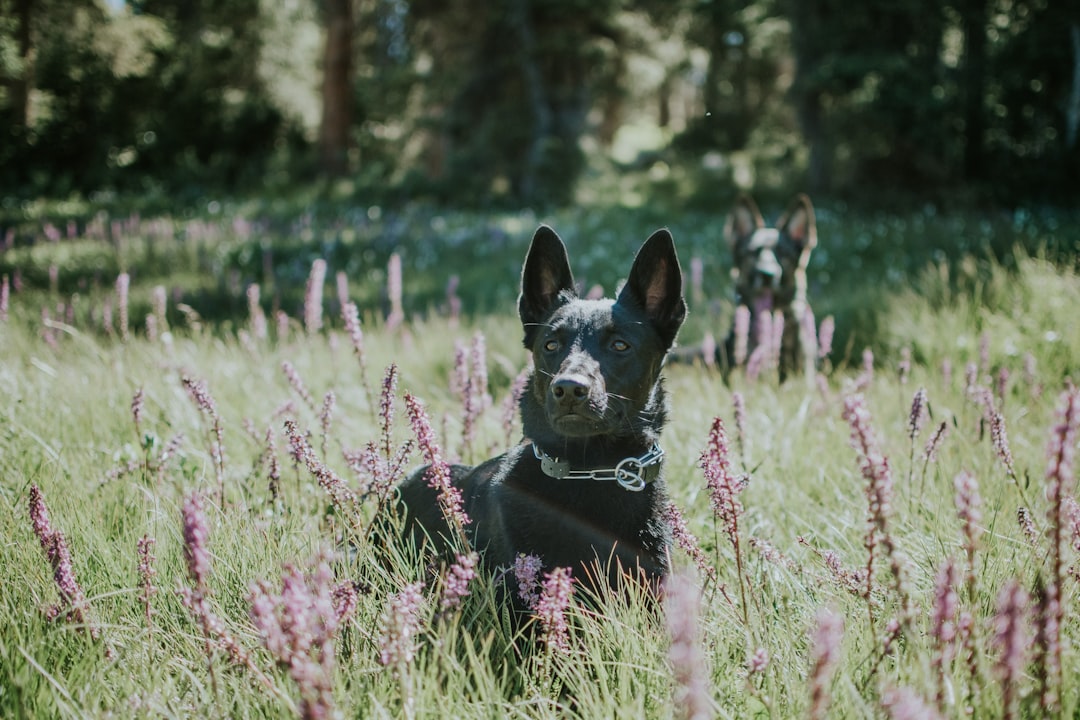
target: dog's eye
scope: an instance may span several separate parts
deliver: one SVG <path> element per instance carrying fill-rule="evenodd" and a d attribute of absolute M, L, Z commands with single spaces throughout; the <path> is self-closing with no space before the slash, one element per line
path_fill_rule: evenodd
<path fill-rule="evenodd" d="M 618 352 L 624 352 L 630 349 L 630 345 L 625 341 L 621 339 L 615 339 L 611 344 L 612 349 Z"/>
<path fill-rule="evenodd" d="M 559 349 L 559 343 L 556 339 L 552 339 L 545 342 L 544 346 L 544 350 L 549 352 L 553 352 Z"/>

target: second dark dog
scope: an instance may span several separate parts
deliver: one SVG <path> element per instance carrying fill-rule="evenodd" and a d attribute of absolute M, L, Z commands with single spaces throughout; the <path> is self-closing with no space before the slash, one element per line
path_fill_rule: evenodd
<path fill-rule="evenodd" d="M 725 238 L 731 250 L 734 263 L 732 273 L 735 283 L 736 303 L 749 309 L 747 358 L 762 340 L 761 328 L 765 312 L 783 316 L 783 330 L 779 350 L 779 369 L 781 381 L 788 373 L 804 371 L 816 358 L 816 335 L 807 331 L 804 317 L 808 311 L 806 270 L 811 253 L 817 242 L 815 214 L 810 199 L 801 193 L 794 199 L 774 227 L 767 227 L 757 206 L 748 195 L 738 197 L 725 228 Z M 725 344 L 728 360 L 735 360 L 736 339 L 734 327 Z"/>
<path fill-rule="evenodd" d="M 679 362 L 703 361 L 720 369 L 726 379 L 733 368 L 754 363 L 756 352 L 768 362 L 777 362 L 781 382 L 792 373 L 812 371 L 817 358 L 817 340 L 808 303 L 806 270 L 817 239 L 814 209 L 809 198 L 801 194 L 796 196 L 774 227 L 767 226 L 753 199 L 746 194 L 738 197 L 725 225 L 724 235 L 733 259 L 731 274 L 735 285 L 735 319 L 724 343 L 679 348 L 672 357 Z M 783 323 L 782 332 L 777 332 L 780 319 Z"/>
<path fill-rule="evenodd" d="M 577 582 L 597 592 L 620 584 L 623 574 L 654 584 L 667 573 L 670 529 L 664 517 L 667 502 L 659 437 L 666 418 L 666 398 L 660 377 L 661 369 L 686 314 L 681 271 L 670 232 L 658 230 L 641 247 L 618 299 L 579 299 L 564 244 L 554 231 L 543 225 L 535 232 L 523 269 L 518 309 L 524 330 L 524 345 L 531 351 L 535 369 L 520 402 L 525 442 L 502 455 L 476 466 L 451 466 L 452 484 L 460 489 L 468 522 L 464 534 L 492 573 L 510 568 L 520 554 L 539 556 L 546 570 L 568 566 Z M 445 550 L 455 532 L 444 516 L 424 466 L 399 485 L 399 508 L 404 514 L 406 531 L 420 543 L 430 542 Z M 524 610 L 517 592 L 511 592 L 515 605 Z"/>

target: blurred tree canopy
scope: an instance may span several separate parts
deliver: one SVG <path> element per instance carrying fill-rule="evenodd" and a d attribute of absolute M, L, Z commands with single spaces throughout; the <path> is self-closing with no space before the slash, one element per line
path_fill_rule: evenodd
<path fill-rule="evenodd" d="M 351 182 L 357 193 L 475 205 L 555 205 L 570 202 L 591 172 L 642 172 L 659 182 L 677 176 L 701 192 L 750 185 L 856 196 L 870 188 L 922 197 L 944 193 L 993 202 L 1065 202 L 1080 191 L 1080 4 L 1053 0 L 596 0 L 109 0 L 0 0 L 0 195 L 11 197 L 153 191 L 197 197 L 209 192 L 253 193 L 327 177 Z"/>

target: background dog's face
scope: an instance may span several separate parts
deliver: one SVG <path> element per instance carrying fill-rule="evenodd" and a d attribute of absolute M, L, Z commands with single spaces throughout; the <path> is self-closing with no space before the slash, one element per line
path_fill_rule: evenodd
<path fill-rule="evenodd" d="M 748 196 L 743 195 L 738 198 L 725 226 L 725 236 L 733 256 L 732 275 L 736 286 L 737 304 L 745 304 L 755 313 L 789 306 L 801 286 L 811 251 L 816 244 L 816 227 L 813 208 L 808 197 L 800 195 L 795 198 L 775 227 L 767 227 L 754 201 Z"/>

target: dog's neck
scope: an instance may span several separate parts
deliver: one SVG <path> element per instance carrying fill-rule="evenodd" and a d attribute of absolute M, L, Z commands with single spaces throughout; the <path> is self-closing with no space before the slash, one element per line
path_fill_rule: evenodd
<path fill-rule="evenodd" d="M 541 470 L 547 476 L 557 480 L 596 482 L 613 481 L 626 490 L 636 492 L 644 490 L 647 485 L 657 480 L 660 476 L 665 451 L 656 443 L 645 453 L 639 456 L 629 456 L 622 459 L 613 467 L 597 468 L 586 470 L 574 469 L 569 462 L 549 455 L 532 442 L 533 455 L 539 461 Z"/>
<path fill-rule="evenodd" d="M 618 434 L 597 435 L 584 437 L 574 437 L 558 434 L 544 419 L 544 411 L 535 400 L 529 387 L 522 395 L 521 414 L 523 425 L 523 436 L 544 454 L 568 463 L 575 470 L 589 470 L 614 467 L 625 458 L 645 456 L 659 443 L 660 431 L 666 421 L 666 396 L 662 386 L 658 385 L 648 406 Z"/>

